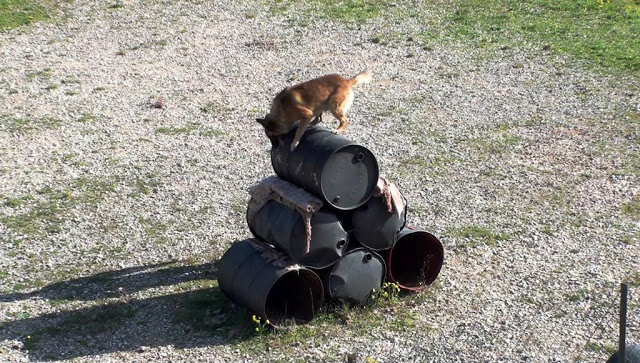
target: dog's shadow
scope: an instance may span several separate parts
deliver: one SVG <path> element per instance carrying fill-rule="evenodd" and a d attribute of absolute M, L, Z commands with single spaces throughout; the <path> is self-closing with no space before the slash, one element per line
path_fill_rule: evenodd
<path fill-rule="evenodd" d="M 28 311 L 13 314 L 16 320 L 0 323 L 0 342 L 9 342 L 13 349 L 20 349 L 26 352 L 31 360 L 59 360 L 124 351 L 144 351 L 152 347 L 162 347 L 187 348 L 231 343 L 250 338 L 252 329 L 250 313 L 230 303 L 217 287 L 215 266 L 210 263 L 195 265 L 177 265 L 174 261 L 158 264 L 141 266 L 108 272 L 48 285 L 35 292 L 0 294 L 0 302 L 6 302 L 30 299 L 36 304 L 47 306 L 48 313 L 33 317 L 28 316 Z M 76 302 L 84 307 L 75 308 Z"/>

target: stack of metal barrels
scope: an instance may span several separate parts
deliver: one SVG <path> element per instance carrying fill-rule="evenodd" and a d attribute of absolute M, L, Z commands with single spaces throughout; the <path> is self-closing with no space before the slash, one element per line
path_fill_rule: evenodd
<path fill-rule="evenodd" d="M 247 222 L 254 238 L 234 243 L 221 258 L 218 268 L 219 287 L 232 301 L 247 308 L 275 326 L 301 324 L 311 321 L 326 298 L 361 305 L 368 303 L 373 290 L 379 290 L 385 281 L 393 282 L 405 290 L 420 291 L 435 280 L 443 264 L 444 253 L 442 245 L 434 234 L 406 225 L 407 212 L 406 203 L 402 211 L 390 211 L 386 198 L 372 196 L 379 180 L 379 168 L 376 158 L 370 150 L 323 127 L 308 127 L 295 151 L 289 150 L 296 128 L 292 129 L 281 144 L 271 148 L 272 167 L 278 177 L 312 194 L 322 201 L 322 207 L 313 213 L 310 219 L 311 232 L 309 241 L 303 216 L 287 204 L 275 199 L 262 204 L 256 213 L 247 214 Z"/>

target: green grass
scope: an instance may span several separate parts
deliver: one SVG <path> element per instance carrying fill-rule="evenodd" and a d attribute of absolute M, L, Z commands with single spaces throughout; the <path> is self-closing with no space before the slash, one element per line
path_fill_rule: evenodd
<path fill-rule="evenodd" d="M 478 48 L 487 48 L 493 50 L 502 50 L 518 47 L 530 48 L 531 43 L 534 47 L 534 51 L 548 51 L 560 54 L 567 54 L 586 61 L 595 66 L 633 72 L 640 75 L 640 22 L 640 3 L 635 0 L 612 0 L 604 2 L 597 0 L 501 0 L 491 1 L 469 0 L 461 0 L 448 3 L 441 3 L 446 9 L 444 18 L 425 25 L 431 25 L 419 35 L 427 41 L 460 41 Z"/>
<path fill-rule="evenodd" d="M 204 137 L 211 137 L 220 136 L 225 134 L 225 132 L 219 130 L 211 129 L 199 129 L 201 125 L 194 123 L 188 123 L 187 125 L 180 127 L 162 127 L 156 128 L 156 133 L 160 134 L 173 136 L 186 134 L 190 134 L 196 131 L 199 136 Z M 200 109 L 206 113 L 210 112 L 208 108 L 205 112 L 204 107 Z"/>
<path fill-rule="evenodd" d="M 608 354 L 606 355 L 611 355 L 617 351 L 617 347 L 612 344 L 603 344 L 592 342 L 588 342 L 585 348 L 589 351 L 596 352 L 602 352 Z"/>
<path fill-rule="evenodd" d="M 0 115 L 0 132 L 3 131 L 13 134 L 25 134 L 37 129 L 56 129 L 62 125 L 62 121 L 53 117 L 45 117 L 37 119 L 33 119 L 22 117 L 18 117 L 8 114 Z"/>
<path fill-rule="evenodd" d="M 623 214 L 631 218 L 636 220 L 640 220 L 640 198 L 634 198 L 633 200 L 627 203 L 623 204 L 621 208 Z"/>
<path fill-rule="evenodd" d="M 11 197 L 5 200 L 12 200 L 12 204 L 24 206 L 24 210 L 14 215 L 0 215 L 0 223 L 15 233 L 25 236 L 39 236 L 43 234 L 50 234 L 62 232 L 62 227 L 71 210 L 76 207 L 95 208 L 105 195 L 115 190 L 115 185 L 113 180 L 93 178 L 77 178 L 69 182 L 68 186 L 62 187 L 45 187 L 39 190 L 37 195 L 31 196 Z"/>
<path fill-rule="evenodd" d="M 401 43 L 388 39 L 416 39 L 425 50 L 433 49 L 434 44 L 463 44 L 476 49 L 484 49 L 492 56 L 518 48 L 531 53 L 568 55 L 584 61 L 596 68 L 640 74 L 640 3 L 636 0 L 497 0 L 493 1 L 463 0 L 424 2 L 417 5 L 410 1 L 362 0 L 333 1 L 329 0 L 314 0 L 302 2 L 275 0 L 269 8 L 276 15 L 302 15 L 306 18 L 325 19 L 361 24 L 384 16 L 388 24 L 401 23 L 410 19 L 420 25 L 421 29 L 414 33 L 406 33 L 402 26 L 387 30 L 370 40 L 375 44 L 396 46 Z M 526 67 L 526 64 L 516 63 L 513 67 Z M 297 19 L 298 25 L 308 24 Z"/>
<path fill-rule="evenodd" d="M 0 0 L 0 31 L 5 31 L 37 22 L 50 20 L 55 12 L 54 7 L 57 1 L 47 0 L 42 0 L 38 1 L 32 0 Z"/>
<path fill-rule="evenodd" d="M 340 1 L 324 0 L 314 0 L 302 2 L 286 0 L 275 0 L 270 7 L 271 11 L 274 15 L 285 14 L 302 14 L 305 18 L 322 19 L 334 19 L 344 21 L 354 22 L 359 24 L 364 23 L 381 16 L 390 10 L 392 2 L 384 0 L 344 0 Z M 304 26 L 308 26 L 308 20 L 298 20 L 298 25 Z"/>
<path fill-rule="evenodd" d="M 197 125 L 192 123 L 190 123 L 185 126 L 181 127 L 161 127 L 156 129 L 156 133 L 162 134 L 165 135 L 174 135 L 187 134 L 197 129 Z"/>
<path fill-rule="evenodd" d="M 351 307 L 336 303 L 325 304 L 309 324 L 283 328 L 275 330 L 254 321 L 250 312 L 245 309 L 229 304 L 228 300 L 217 287 L 217 283 L 213 283 L 211 289 L 196 290 L 183 300 L 173 318 L 174 322 L 188 325 L 196 331 L 207 332 L 214 336 L 224 336 L 231 344 L 233 349 L 238 349 L 252 356 L 263 356 L 266 351 L 286 352 L 292 349 L 308 349 L 331 342 L 337 335 L 376 337 L 372 332 L 383 330 L 393 333 L 404 332 L 417 332 L 430 333 L 434 328 L 421 322 L 421 318 L 414 306 L 433 298 L 433 293 L 440 287 L 436 281 L 433 287 L 417 294 L 397 294 L 388 289 L 383 290 L 390 293 L 385 297 L 380 297 L 367 306 Z"/>
<path fill-rule="evenodd" d="M 138 222 L 142 224 L 145 235 L 148 238 L 153 242 L 157 244 L 162 244 L 167 243 L 170 239 L 166 236 L 166 232 L 169 228 L 168 224 L 159 220 L 151 218 L 146 218 L 142 216 L 138 218 Z"/>
<path fill-rule="evenodd" d="M 448 235 L 446 236 L 468 239 L 472 242 L 465 242 L 459 246 L 463 248 L 477 246 L 480 242 L 491 246 L 496 246 L 498 241 L 503 241 L 509 239 L 509 235 L 505 233 L 496 231 L 483 226 L 474 225 L 471 225 L 451 230 L 445 234 Z"/>
<path fill-rule="evenodd" d="M 153 173 L 147 173 L 142 177 L 137 177 L 134 181 L 132 187 L 133 191 L 129 195 L 130 197 L 137 198 L 143 195 L 148 195 L 152 193 L 156 193 L 161 185 L 157 174 Z"/>
<path fill-rule="evenodd" d="M 580 289 L 570 294 L 566 295 L 568 301 L 572 302 L 576 302 L 585 299 L 587 296 L 587 290 L 585 289 Z"/>
<path fill-rule="evenodd" d="M 83 113 L 81 117 L 79 117 L 77 121 L 81 123 L 89 123 L 94 121 L 97 119 L 96 115 L 90 112 L 85 112 L 87 113 Z"/>
<path fill-rule="evenodd" d="M 495 137 L 475 138 L 467 140 L 468 146 L 473 149 L 480 156 L 485 156 L 504 153 L 508 151 L 518 144 L 522 142 L 522 140 L 519 136 L 515 135 L 505 130 Z"/>
<path fill-rule="evenodd" d="M 26 76 L 28 80 L 42 79 L 47 79 L 51 78 L 51 69 L 47 67 L 42 70 L 37 71 L 33 71 L 26 74 Z"/>
<path fill-rule="evenodd" d="M 324 17 L 331 19 L 350 20 L 362 23 L 378 17 L 389 7 L 390 2 L 377 0 L 346 0 L 341 1 L 327 0 L 315 0 L 309 2 L 317 13 Z"/>

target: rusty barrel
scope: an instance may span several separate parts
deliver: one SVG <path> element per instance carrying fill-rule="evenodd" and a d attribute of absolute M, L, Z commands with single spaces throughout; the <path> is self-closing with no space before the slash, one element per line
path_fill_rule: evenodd
<path fill-rule="evenodd" d="M 274 200 L 270 200 L 251 216 L 247 212 L 247 222 L 250 230 L 254 236 L 283 250 L 293 261 L 306 267 L 323 268 L 332 265 L 340 259 L 348 243 L 348 236 L 341 223 L 334 213 L 321 209 L 313 214 L 311 220 L 311 239 L 309 243 L 309 248 L 307 252 L 307 238 L 305 221 L 299 212 Z"/>
<path fill-rule="evenodd" d="M 288 257 L 265 243 L 255 239 L 248 239 L 232 245 L 225 253 L 219 262 L 218 269 L 218 283 L 220 288 L 226 296 L 236 303 L 245 307 L 257 315 L 269 321 L 275 326 L 306 323 L 312 320 L 315 314 L 321 306 L 324 296 L 323 283 L 316 273 L 299 265 L 294 265 Z"/>
<path fill-rule="evenodd" d="M 392 248 L 383 252 L 387 265 L 387 276 L 388 280 L 395 283 L 401 288 L 407 290 L 419 291 L 425 288 L 435 280 L 441 269 L 444 259 L 444 250 L 440 241 L 431 233 L 412 227 L 405 227 L 397 234 L 395 243 Z"/>
<path fill-rule="evenodd" d="M 365 204 L 354 211 L 351 220 L 351 225 L 356 239 L 364 246 L 377 251 L 388 249 L 392 247 L 397 235 L 404 226 L 406 221 L 406 214 L 407 208 L 405 207 L 403 213 L 399 215 L 395 211 L 389 212 L 386 204 L 382 198 L 376 197 L 371 197 Z"/>
<path fill-rule="evenodd" d="M 336 134 L 325 128 L 317 126 L 308 127 L 295 150 L 290 152 L 290 147 L 297 129 L 297 124 L 284 138 L 283 142 L 271 148 L 271 161 L 274 170 L 279 177 L 301 187 L 320 198 L 333 207 L 340 210 L 351 210 L 363 205 L 371 196 L 378 180 L 379 172 L 377 160 L 371 151 L 345 137 Z"/>
<path fill-rule="evenodd" d="M 322 272 L 321 273 L 327 295 L 338 300 L 359 305 L 366 304 L 371 295 L 372 290 L 379 290 L 382 285 L 386 271 L 385 263 L 382 257 L 376 253 L 366 248 L 357 248 L 348 252 L 332 267 Z"/>

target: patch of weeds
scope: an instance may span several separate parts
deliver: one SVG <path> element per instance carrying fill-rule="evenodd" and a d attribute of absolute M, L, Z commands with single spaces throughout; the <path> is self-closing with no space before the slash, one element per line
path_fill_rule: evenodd
<path fill-rule="evenodd" d="M 456 159 L 452 157 L 444 155 L 433 155 L 428 157 L 420 156 L 409 157 L 403 158 L 399 160 L 399 164 L 402 168 L 400 169 L 411 169 L 415 170 L 417 168 L 423 172 L 430 175 L 435 174 L 434 170 L 440 169 L 454 163 Z M 415 143 L 412 141 L 412 145 L 417 145 L 419 141 Z"/>
<path fill-rule="evenodd" d="M 381 111 L 376 114 L 376 117 L 395 117 L 399 115 L 404 116 L 410 115 L 409 114 L 409 110 L 406 108 L 399 106 L 395 105 L 387 108 Z"/>
<path fill-rule="evenodd" d="M 106 88 L 102 86 L 97 86 L 99 87 L 95 87 L 93 90 L 93 92 L 98 92 L 105 91 L 106 89 Z"/>
<path fill-rule="evenodd" d="M 589 351 L 595 352 L 606 353 L 607 355 L 611 355 L 617 351 L 617 347 L 611 344 L 606 343 L 602 344 L 594 342 L 590 342 L 586 344 L 585 349 Z"/>
<path fill-rule="evenodd" d="M 45 90 L 53 90 L 58 89 L 59 86 L 56 84 L 50 84 L 45 87 Z"/>
<path fill-rule="evenodd" d="M 55 15 L 55 6 L 58 1 L 48 0 L 41 1 L 29 0 L 0 0 L 0 31 L 5 31 L 38 22 L 50 20 Z"/>
<path fill-rule="evenodd" d="M 222 131 L 213 129 L 206 129 L 208 130 L 203 130 L 199 132 L 199 135 L 203 137 L 212 137 L 225 135 L 226 133 Z"/>
<path fill-rule="evenodd" d="M 219 102 L 215 101 L 211 101 L 200 107 L 200 111 L 204 113 L 214 113 L 219 112 L 223 108 L 221 104 Z"/>
<path fill-rule="evenodd" d="M 77 121 L 81 123 L 87 123 L 95 121 L 97 119 L 96 115 L 90 112 L 85 112 L 87 113 L 83 113 L 81 117 L 79 117 Z"/>
<path fill-rule="evenodd" d="M 629 202 L 622 205 L 621 209 L 623 214 L 635 220 L 640 220 L 640 198 L 635 198 Z"/>
<path fill-rule="evenodd" d="M 149 41 L 132 46 L 127 49 L 121 50 L 116 54 L 121 55 L 126 55 L 127 50 L 128 51 L 135 51 L 141 49 L 147 49 L 155 47 L 164 47 L 168 44 L 168 40 L 164 39 L 154 39 Z"/>
<path fill-rule="evenodd" d="M 622 240 L 624 244 L 631 245 L 637 244 L 640 240 L 640 231 L 639 233 L 627 235 L 623 236 Z"/>
<path fill-rule="evenodd" d="M 182 127 L 161 127 L 156 129 L 156 133 L 162 134 L 165 135 L 175 135 L 186 134 L 190 133 L 198 128 L 198 125 L 194 123 L 188 123 L 188 124 Z"/>
<path fill-rule="evenodd" d="M 26 211 L 15 215 L 7 216 L 0 215 L 0 223 L 19 235 L 28 236 L 38 236 L 44 233 L 58 233 L 62 231 L 62 226 L 72 209 L 79 207 L 94 209 L 105 195 L 115 190 L 114 181 L 107 179 L 97 179 L 77 178 L 69 182 L 68 186 L 62 187 L 45 187 L 38 191 L 38 197 L 21 197 L 23 201 L 30 201 L 24 205 Z"/>
<path fill-rule="evenodd" d="M 567 300 L 571 302 L 574 302 L 582 300 L 586 298 L 587 296 L 587 290 L 585 289 L 579 289 L 573 293 L 566 295 Z"/>
<path fill-rule="evenodd" d="M 116 1 L 114 2 L 107 7 L 110 9 L 117 9 L 124 8 L 124 4 L 120 1 Z"/>
<path fill-rule="evenodd" d="M 451 230 L 445 234 L 450 237 L 454 237 L 467 239 L 472 241 L 461 243 L 458 247 L 464 248 L 477 246 L 480 242 L 491 246 L 496 246 L 498 241 L 504 241 L 510 238 L 508 234 L 501 232 L 494 231 L 486 227 L 475 225 L 471 225 Z"/>
<path fill-rule="evenodd" d="M 627 283 L 629 285 L 635 287 L 640 287 L 640 272 L 635 272 L 633 275 L 628 278 Z"/>
<path fill-rule="evenodd" d="M 505 153 L 513 147 L 521 142 L 521 138 L 509 132 L 502 132 L 497 138 L 475 138 L 467 140 L 469 146 L 477 151 L 482 155 L 488 155 Z"/>
<path fill-rule="evenodd" d="M 364 23 L 378 17 L 384 12 L 388 12 L 391 3 L 383 0 L 345 0 L 341 1 L 323 0 L 312 0 L 305 3 L 313 10 L 311 10 L 321 18 L 340 20 L 354 21 L 358 23 Z"/>
<path fill-rule="evenodd" d="M 142 195 L 148 195 L 152 193 L 157 193 L 159 188 L 161 184 L 156 173 L 147 173 L 144 178 L 135 178 L 132 186 L 133 190 L 129 195 L 131 197 L 136 198 Z"/>
<path fill-rule="evenodd" d="M 62 125 L 62 121 L 53 117 L 46 117 L 38 119 L 32 119 L 10 115 L 4 114 L 6 115 L 0 115 L 0 131 L 5 131 L 12 134 L 25 134 L 37 128 L 54 129 L 59 127 Z"/>
<path fill-rule="evenodd" d="M 28 279 L 22 282 L 14 284 L 13 287 L 13 291 L 22 291 L 27 289 L 38 288 L 43 287 L 46 283 L 42 279 L 38 278 L 33 278 L 35 279 Z"/>
<path fill-rule="evenodd" d="M 51 78 L 51 69 L 47 67 L 42 70 L 38 71 L 29 72 L 26 76 L 28 80 L 41 79 L 47 79 Z"/>
<path fill-rule="evenodd" d="M 10 274 L 6 271 L 0 270 L 0 280 L 5 280 L 9 275 Z"/>
<path fill-rule="evenodd" d="M 146 236 L 156 243 L 163 244 L 167 242 L 166 232 L 169 227 L 169 225 L 161 221 L 151 218 L 139 217 L 138 222 L 142 224 Z"/>
<path fill-rule="evenodd" d="M 14 198 L 6 197 L 4 201 L 4 205 L 9 207 L 14 208 L 21 206 L 23 204 L 23 200 L 20 198 Z"/>

